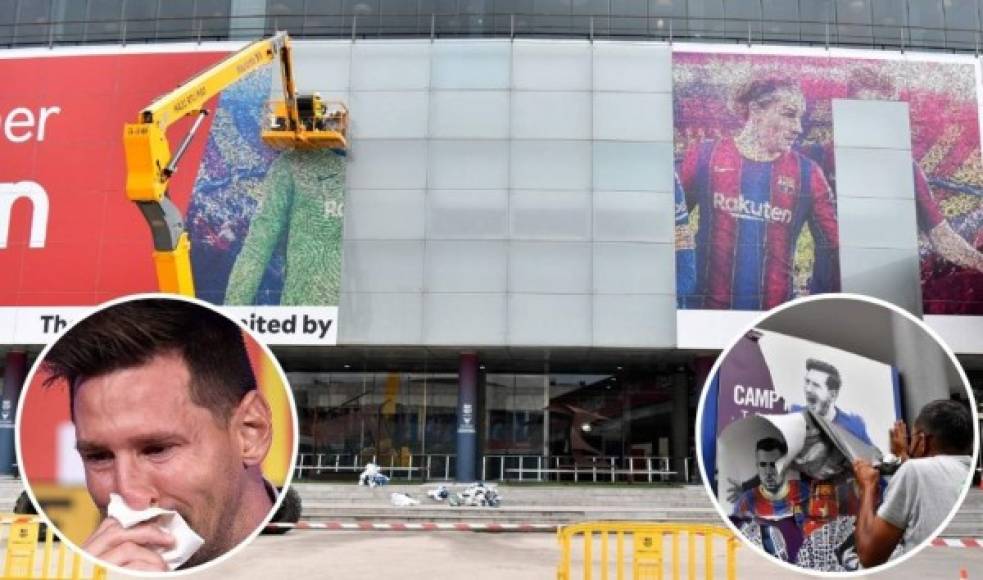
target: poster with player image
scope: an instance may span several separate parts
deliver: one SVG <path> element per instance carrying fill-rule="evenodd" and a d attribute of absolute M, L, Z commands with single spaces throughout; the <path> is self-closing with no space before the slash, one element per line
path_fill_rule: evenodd
<path fill-rule="evenodd" d="M 262 143 L 260 126 L 270 94 L 272 66 L 268 66 L 239 81 L 221 94 L 192 194 L 187 217 L 197 295 L 213 303 L 231 305 L 338 306 L 340 293 L 345 171 L 345 154 L 330 150 L 274 150 Z"/>
<path fill-rule="evenodd" d="M 678 292 L 681 309 L 766 310 L 796 297 L 840 290 L 835 166 L 833 152 L 832 100 L 861 99 L 908 102 L 911 118 L 913 169 L 919 230 L 924 311 L 933 314 L 983 314 L 983 303 L 976 290 L 983 285 L 983 170 L 981 163 L 976 64 L 970 61 L 899 58 L 845 58 L 827 56 L 740 54 L 723 52 L 688 52 L 684 49 L 673 52 L 676 171 L 686 202 L 676 210 L 677 241 L 683 273 L 695 270 L 693 277 L 680 277 Z M 688 235 L 678 233 L 681 222 L 689 225 Z"/>
<path fill-rule="evenodd" d="M 296 453 L 296 412 L 285 376 L 270 351 L 234 321 L 202 301 L 163 295 L 141 295 L 111 302 L 72 326 L 43 352 L 31 372 L 17 409 L 17 458 L 29 495 L 62 538 L 104 564 L 128 570 L 162 572 L 190 569 L 218 561 L 246 543 L 262 530 L 283 500 Z"/>
<path fill-rule="evenodd" d="M 820 570 L 856 570 L 855 552 L 843 546 L 852 543 L 853 523 L 857 514 L 857 495 L 853 488 L 851 463 L 857 453 L 869 459 L 880 459 L 890 451 L 889 432 L 902 413 L 897 371 L 888 365 L 836 348 L 771 331 L 755 329 L 739 339 L 721 363 L 715 387 L 708 396 L 715 399 L 712 442 L 716 464 L 706 463 L 708 472 L 715 472 L 717 502 L 746 538 L 780 560 Z M 837 446 L 845 441 L 853 442 L 849 455 Z"/>

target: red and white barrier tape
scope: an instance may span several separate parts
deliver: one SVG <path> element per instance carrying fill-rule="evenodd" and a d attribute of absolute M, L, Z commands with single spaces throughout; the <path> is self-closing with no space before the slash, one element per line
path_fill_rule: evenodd
<path fill-rule="evenodd" d="M 368 522 L 342 522 L 331 521 L 325 522 L 269 523 L 266 528 L 283 529 L 315 529 L 338 530 L 375 531 L 452 531 L 495 532 L 554 532 L 557 528 L 556 524 L 473 523 L 455 522 L 421 522 L 417 523 L 401 522 L 382 523 Z"/>
<path fill-rule="evenodd" d="M 962 538 L 958 539 L 946 538 L 936 538 L 931 545 L 937 547 L 973 548 L 983 548 L 983 538 Z"/>

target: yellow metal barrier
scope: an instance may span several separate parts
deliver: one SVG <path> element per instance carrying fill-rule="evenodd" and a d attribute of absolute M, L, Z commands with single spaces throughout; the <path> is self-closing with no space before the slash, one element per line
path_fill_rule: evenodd
<path fill-rule="evenodd" d="M 714 553 L 715 539 L 722 541 L 725 552 L 724 570 L 727 580 L 736 580 L 736 552 L 739 542 L 730 530 L 722 526 L 694 524 L 627 522 L 585 522 L 564 526 L 557 531 L 562 553 L 557 572 L 557 580 L 572 580 L 577 577 L 592 580 L 596 570 L 599 580 L 608 580 L 613 577 L 617 580 L 664 580 L 667 576 L 673 580 L 680 580 L 683 561 L 680 545 L 685 542 L 686 580 L 697 580 L 698 563 L 697 546 L 702 543 L 702 568 L 704 580 L 713 580 L 716 567 Z M 583 537 L 579 554 L 582 558 L 582 576 L 571 576 L 571 570 L 574 566 L 574 539 L 577 535 Z M 631 576 L 626 576 L 626 554 L 630 551 L 630 564 Z M 595 539 L 599 540 L 599 558 L 594 558 Z M 609 548 L 612 542 L 616 545 L 613 562 Z"/>
<path fill-rule="evenodd" d="M 96 565 L 91 565 L 91 575 L 83 576 L 83 560 L 78 553 L 70 551 L 65 544 L 60 542 L 56 552 L 54 545 L 52 526 L 47 526 L 43 545 L 39 545 L 39 532 L 41 521 L 38 516 L 13 514 L 0 514 L 0 527 L 6 531 L 6 549 L 3 555 L 3 574 L 0 580 L 22 580 L 33 579 L 56 580 L 104 580 L 106 576 L 106 568 Z M 37 557 L 40 553 L 40 567 L 37 566 Z"/>

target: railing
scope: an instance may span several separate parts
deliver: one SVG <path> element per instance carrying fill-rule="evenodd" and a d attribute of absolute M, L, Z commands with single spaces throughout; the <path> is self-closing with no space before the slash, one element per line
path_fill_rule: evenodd
<path fill-rule="evenodd" d="M 674 458 L 662 456 L 594 456 L 590 457 L 522 455 L 485 455 L 482 459 L 481 479 L 487 481 L 546 481 L 601 482 L 642 482 L 649 483 L 681 480 L 689 482 L 691 458 Z"/>
<path fill-rule="evenodd" d="M 561 553 L 556 580 L 590 579 L 596 576 L 604 580 L 612 576 L 637 580 L 662 580 L 665 576 L 680 580 L 683 568 L 687 571 L 686 580 L 697 580 L 699 571 L 705 580 L 713 580 L 719 559 L 714 552 L 718 540 L 722 540 L 724 550 L 723 573 L 726 580 L 736 580 L 736 555 L 739 542 L 731 531 L 722 526 L 686 524 L 628 522 L 584 522 L 563 527 L 558 531 Z M 702 549 L 698 550 L 697 545 L 702 543 Z M 614 543 L 614 555 L 610 552 Z M 685 541 L 685 552 L 681 549 Z"/>
<path fill-rule="evenodd" d="M 790 20 L 755 18 L 707 18 L 646 15 L 631 16 L 608 13 L 584 14 L 555 14 L 528 12 L 446 12 L 399 14 L 395 15 L 337 12 L 300 15 L 257 14 L 229 16 L 107 20 L 44 20 L 27 23 L 0 23 L 0 46 L 46 46 L 100 43 L 124 45 L 128 43 L 252 39 L 267 35 L 278 29 L 288 30 L 295 38 L 377 38 L 534 37 L 612 39 L 620 38 L 753 44 L 794 44 L 859 47 L 881 49 L 926 49 L 979 54 L 983 35 L 973 21 L 962 27 L 934 27 L 838 22 L 834 20 Z"/>
<path fill-rule="evenodd" d="M 330 474 L 361 473 L 369 462 L 379 466 L 381 472 L 392 479 L 419 480 L 429 481 L 434 480 L 451 480 L 455 471 L 455 454 L 390 454 L 384 455 L 361 454 L 300 453 L 295 466 L 295 479 L 314 479 Z"/>

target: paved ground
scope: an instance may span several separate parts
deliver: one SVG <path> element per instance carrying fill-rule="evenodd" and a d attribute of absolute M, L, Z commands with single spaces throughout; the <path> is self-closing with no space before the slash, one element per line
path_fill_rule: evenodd
<path fill-rule="evenodd" d="M 368 572 L 375 578 L 407 580 L 433 580 L 449 578 L 466 578 L 470 580 L 542 580 L 554 578 L 559 552 L 556 536 L 548 533 L 496 534 L 456 532 L 337 532 L 318 530 L 295 530 L 284 536 L 263 536 L 228 560 L 204 572 L 193 575 L 193 579 L 218 579 L 233 578 L 245 580 L 274 578 L 343 580 L 367 577 Z M 983 549 L 930 547 L 899 567 L 868 577 L 880 580 L 958 580 L 961 567 L 970 571 L 970 580 L 983 580 Z M 738 579 L 759 580 L 814 577 L 791 572 L 768 561 L 745 548 L 738 550 Z M 718 567 L 718 578 L 723 578 L 722 569 Z"/>

